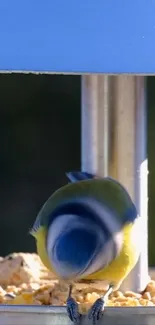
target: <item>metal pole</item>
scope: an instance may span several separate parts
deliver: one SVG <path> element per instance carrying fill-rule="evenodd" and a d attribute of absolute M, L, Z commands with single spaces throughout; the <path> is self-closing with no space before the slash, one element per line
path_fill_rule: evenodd
<path fill-rule="evenodd" d="M 82 170 L 95 173 L 101 176 L 105 176 L 109 175 L 119 180 L 126 187 L 134 201 L 140 215 L 143 219 L 143 229 L 144 233 L 142 253 L 136 266 L 124 282 L 123 287 L 124 291 L 128 289 L 138 291 L 143 291 L 148 281 L 147 223 L 147 167 L 146 144 L 146 113 L 145 109 L 146 105 L 145 94 L 145 79 L 141 76 L 118 76 L 96 75 L 84 75 L 82 78 L 82 164 Z"/>
<path fill-rule="evenodd" d="M 109 160 L 109 102 L 109 76 L 100 77 L 96 75 L 88 75 L 82 77 L 82 145 L 82 170 L 92 171 L 93 173 L 97 172 L 103 176 L 108 176 Z"/>

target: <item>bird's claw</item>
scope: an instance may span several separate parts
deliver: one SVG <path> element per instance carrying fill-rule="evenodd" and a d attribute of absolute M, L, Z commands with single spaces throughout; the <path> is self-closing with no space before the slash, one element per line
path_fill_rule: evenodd
<path fill-rule="evenodd" d="M 71 297 L 70 296 L 67 300 L 67 312 L 70 319 L 75 325 L 79 325 L 81 316 L 80 312 L 79 314 L 78 306 L 77 302 Z"/>
<path fill-rule="evenodd" d="M 102 317 L 104 309 L 104 300 L 101 298 L 97 299 L 96 301 L 91 308 L 88 313 L 88 317 L 91 321 L 92 319 L 93 325 L 96 325 L 97 321 Z"/>

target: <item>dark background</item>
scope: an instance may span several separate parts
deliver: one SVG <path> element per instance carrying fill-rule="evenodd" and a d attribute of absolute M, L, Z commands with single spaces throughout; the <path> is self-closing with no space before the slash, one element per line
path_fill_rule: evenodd
<path fill-rule="evenodd" d="M 67 182 L 65 175 L 66 170 L 80 169 L 80 129 L 81 81 L 80 76 L 36 75 L 9 74 L 11 75 L 0 74 L 0 185 L 0 254 L 2 256 L 14 251 L 29 251 L 31 252 L 36 250 L 34 239 L 28 234 L 29 230 L 33 223 L 39 210 L 44 202 L 51 194 L 56 189 Z M 155 109 L 155 77 L 148 77 L 147 81 L 148 103 L 148 146 L 149 168 L 149 255 L 150 265 L 155 265 L 154 235 L 155 229 L 155 201 L 154 197 L 155 189 Z"/>
<path fill-rule="evenodd" d="M 0 204 L 0 255 L 5 255 L 14 251 L 35 251 L 35 241 L 28 233 L 28 232 L 34 221 L 39 210 L 44 202 L 51 194 L 56 189 L 67 182 L 65 175 L 66 171 L 80 168 L 80 76 L 74 76 L 21 75 L 14 74 L 10 75 L 0 75 L 0 181 L 1 185 Z"/>

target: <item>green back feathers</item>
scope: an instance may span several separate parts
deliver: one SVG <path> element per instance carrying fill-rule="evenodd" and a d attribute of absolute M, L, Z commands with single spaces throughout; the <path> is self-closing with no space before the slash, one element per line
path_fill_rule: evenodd
<path fill-rule="evenodd" d="M 70 183 L 62 187 L 51 195 L 45 203 L 39 213 L 31 233 L 35 232 L 40 226 L 47 226 L 48 224 L 50 215 L 55 208 L 65 201 L 70 200 L 75 198 L 88 197 L 92 197 L 96 199 L 100 202 L 105 204 L 109 208 L 111 209 L 121 218 L 125 217 L 132 210 L 134 206 L 132 201 L 129 195 L 125 189 L 121 184 L 116 181 L 112 179 L 107 177 L 102 179 L 88 179 L 73 183 Z"/>

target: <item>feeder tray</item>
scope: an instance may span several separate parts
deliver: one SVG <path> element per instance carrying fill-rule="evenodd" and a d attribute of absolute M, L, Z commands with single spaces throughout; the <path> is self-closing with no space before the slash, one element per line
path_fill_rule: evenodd
<path fill-rule="evenodd" d="M 0 305 L 0 324 L 7 325 L 60 325 L 71 325 L 73 324 L 69 319 L 67 315 L 65 307 L 33 306 L 18 306 Z M 98 325 L 113 325 L 111 324 L 120 325 L 155 325 L 155 307 L 106 307 L 102 318 L 98 323 Z M 81 323 L 80 325 L 88 325 L 92 323 L 86 318 L 86 316 L 82 316 Z"/>

